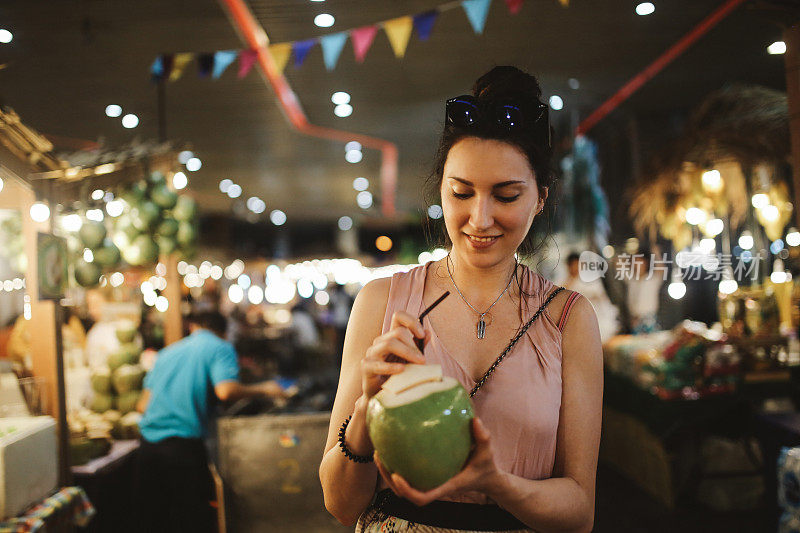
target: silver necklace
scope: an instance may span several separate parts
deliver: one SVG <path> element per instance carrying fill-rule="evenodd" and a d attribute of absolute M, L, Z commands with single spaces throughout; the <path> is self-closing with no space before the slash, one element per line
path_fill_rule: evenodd
<path fill-rule="evenodd" d="M 494 302 L 482 313 L 475 308 L 463 295 L 455 282 L 449 266 L 450 260 L 449 254 L 447 255 L 446 262 L 448 274 L 457 292 L 461 298 L 475 313 L 479 315 L 478 321 L 476 327 L 477 338 L 482 339 L 485 337 L 486 325 L 484 318 L 495 304 L 496 304 L 508 289 L 516 271 L 517 262 L 515 257 L 515 268 L 506 286 Z"/>

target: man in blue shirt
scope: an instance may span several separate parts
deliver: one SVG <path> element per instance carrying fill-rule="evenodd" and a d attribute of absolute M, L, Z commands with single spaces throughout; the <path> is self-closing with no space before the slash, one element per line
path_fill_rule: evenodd
<path fill-rule="evenodd" d="M 161 350 L 153 368 L 145 377 L 143 394 L 136 408 L 144 414 L 140 424 L 142 439 L 139 455 L 142 531 L 196 532 L 215 531 L 213 483 L 210 476 L 204 440 L 207 434 L 211 405 L 215 397 L 222 401 L 231 401 L 248 397 L 284 397 L 284 390 L 273 381 L 244 386 L 238 381 L 239 369 L 236 352 L 232 345 L 222 339 L 226 329 L 226 319 L 217 311 L 193 314 L 189 321 L 191 335 Z"/>

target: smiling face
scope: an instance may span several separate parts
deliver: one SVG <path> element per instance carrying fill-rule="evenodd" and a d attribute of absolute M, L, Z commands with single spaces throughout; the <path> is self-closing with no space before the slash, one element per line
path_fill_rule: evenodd
<path fill-rule="evenodd" d="M 539 190 L 534 172 L 524 153 L 514 145 L 502 141 L 465 137 L 452 146 L 447 155 L 441 187 L 441 194 L 445 225 L 456 255 L 477 267 L 493 266 L 511 258 L 525 238 L 530 228 L 534 217 L 543 206 L 548 192 Z"/>

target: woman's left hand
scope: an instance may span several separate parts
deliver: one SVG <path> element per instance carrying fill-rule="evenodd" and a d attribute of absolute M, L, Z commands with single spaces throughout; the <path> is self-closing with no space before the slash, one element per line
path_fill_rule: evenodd
<path fill-rule="evenodd" d="M 472 430 L 474 444 L 473 449 L 463 469 L 452 478 L 441 485 L 426 492 L 419 491 L 411 486 L 406 480 L 396 473 L 389 473 L 379 459 L 377 452 L 375 452 L 374 459 L 380 473 L 395 494 L 410 501 L 418 506 L 423 506 L 435 500 L 448 496 L 470 491 L 475 491 L 487 493 L 498 480 L 500 473 L 495 463 L 489 432 L 478 418 L 473 418 Z"/>

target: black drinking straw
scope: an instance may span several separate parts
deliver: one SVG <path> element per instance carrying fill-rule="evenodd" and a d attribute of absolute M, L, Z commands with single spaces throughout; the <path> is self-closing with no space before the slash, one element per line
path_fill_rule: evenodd
<path fill-rule="evenodd" d="M 451 293 L 447 291 L 436 300 L 421 313 L 418 320 L 422 326 L 424 317 L 428 314 Z M 423 339 L 416 339 L 416 344 L 421 353 L 424 350 Z"/>

